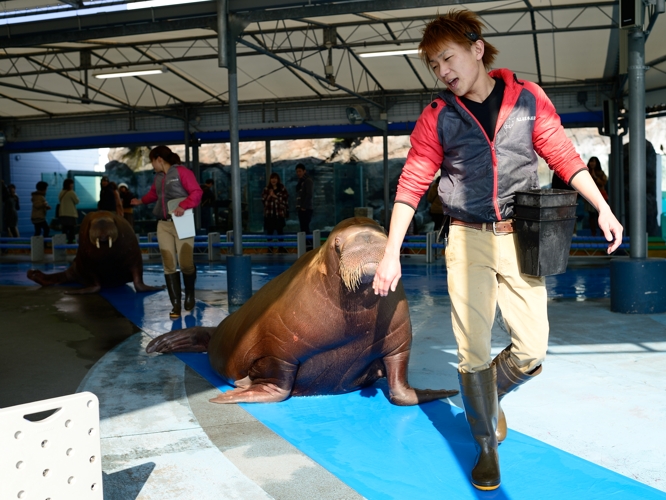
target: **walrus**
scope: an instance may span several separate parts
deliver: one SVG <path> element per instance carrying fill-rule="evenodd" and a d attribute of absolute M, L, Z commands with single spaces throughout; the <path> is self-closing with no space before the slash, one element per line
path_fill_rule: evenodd
<path fill-rule="evenodd" d="M 199 326 L 170 332 L 153 339 L 146 347 L 146 352 L 207 352 L 212 368 L 235 388 L 210 399 L 213 403 L 280 402 L 291 396 L 331 395 L 350 392 L 368 386 L 384 376 L 388 379 L 389 399 L 395 405 L 413 405 L 456 395 L 458 390 L 421 390 L 411 388 L 406 380 L 412 335 L 407 299 L 401 282 L 395 292 L 383 297 L 374 294 L 371 283 L 386 246 L 387 237 L 382 228 L 370 218 L 352 218 L 343 221 L 334 228 L 323 246 L 306 253 L 287 270 L 266 284 L 240 308 L 228 316 L 216 327 Z"/>
<path fill-rule="evenodd" d="M 67 294 L 81 294 L 96 293 L 103 287 L 116 287 L 132 281 L 137 292 L 144 292 L 160 290 L 164 287 L 147 286 L 143 281 L 143 263 L 138 241 L 132 227 L 123 217 L 108 211 L 96 211 L 86 215 L 81 224 L 79 235 L 79 246 L 74 260 L 66 271 L 50 274 L 46 274 L 38 270 L 30 270 L 26 273 L 28 278 L 43 286 L 48 286 L 73 282 L 81 284 L 84 288 L 66 291 Z"/>

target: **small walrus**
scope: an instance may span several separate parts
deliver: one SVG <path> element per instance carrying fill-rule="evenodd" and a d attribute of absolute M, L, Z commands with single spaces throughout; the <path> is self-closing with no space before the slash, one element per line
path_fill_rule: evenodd
<path fill-rule="evenodd" d="M 26 273 L 28 278 L 43 286 L 47 286 L 73 282 L 82 284 L 85 288 L 66 291 L 67 294 L 85 294 L 98 292 L 102 287 L 116 287 L 132 281 L 137 292 L 144 292 L 160 290 L 164 287 L 147 286 L 143 281 L 143 261 L 137 238 L 131 226 L 123 217 L 108 211 L 96 211 L 86 215 L 81 224 L 79 235 L 79 246 L 74 260 L 66 271 L 50 274 L 46 274 L 38 270 L 30 270 Z"/>
<path fill-rule="evenodd" d="M 412 336 L 408 305 L 402 283 L 387 297 L 375 295 L 371 285 L 377 267 L 385 251 L 387 238 L 382 228 L 370 218 L 351 218 L 341 222 L 333 229 L 324 246 L 306 253 L 287 270 L 266 284 L 239 309 L 227 317 L 216 327 L 196 327 L 170 332 L 153 339 L 146 348 L 146 352 L 207 352 L 213 369 L 236 387 L 210 400 L 215 403 L 278 402 L 290 397 L 347 393 L 370 385 L 380 378 L 387 377 L 390 401 L 397 405 L 413 405 L 456 395 L 457 390 L 418 390 L 408 386 L 407 374 Z"/>

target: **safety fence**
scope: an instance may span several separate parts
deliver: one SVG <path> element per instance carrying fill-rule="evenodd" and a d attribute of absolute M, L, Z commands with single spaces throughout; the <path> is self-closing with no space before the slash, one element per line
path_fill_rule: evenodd
<path fill-rule="evenodd" d="M 280 235 L 246 234 L 242 235 L 242 245 L 243 253 L 295 253 L 299 258 L 310 248 L 318 248 L 330 234 L 316 229 L 311 236 L 302 232 Z M 67 244 L 65 234 L 57 234 L 50 238 L 39 236 L 16 238 L 0 237 L 0 250 L 21 253 L 29 251 L 32 262 L 43 261 L 46 254 L 51 253 L 54 261 L 66 261 L 68 250 L 78 250 L 78 244 Z M 223 235 L 215 232 L 194 237 L 194 253 L 207 255 L 209 261 L 219 261 L 224 255 L 232 255 L 234 250 L 233 230 Z M 405 237 L 401 250 L 402 254 L 410 255 L 423 254 L 428 263 L 434 262 L 443 252 L 446 243 L 437 240 L 437 232 L 432 231 L 423 235 L 409 235 Z M 570 251 L 571 255 L 601 256 L 606 254 L 608 243 L 603 236 L 573 236 Z M 137 236 L 140 249 L 148 255 L 159 255 L 159 248 L 156 233 L 148 233 L 148 236 Z M 666 252 L 666 244 L 663 239 L 650 237 L 648 251 L 655 252 Z M 629 237 L 624 237 L 622 243 L 614 255 L 628 255 L 629 247 Z"/>

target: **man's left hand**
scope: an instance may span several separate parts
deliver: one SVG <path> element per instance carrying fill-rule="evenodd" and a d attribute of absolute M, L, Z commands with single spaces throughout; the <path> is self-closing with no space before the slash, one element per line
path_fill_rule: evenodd
<path fill-rule="evenodd" d="M 183 208 L 179 206 L 175 208 L 172 213 L 174 216 L 181 217 L 184 213 L 185 212 Z"/>

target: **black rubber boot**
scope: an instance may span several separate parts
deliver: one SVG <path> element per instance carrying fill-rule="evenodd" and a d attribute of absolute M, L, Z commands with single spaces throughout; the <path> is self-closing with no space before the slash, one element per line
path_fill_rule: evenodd
<path fill-rule="evenodd" d="M 183 279 L 185 292 L 185 296 L 184 307 L 186 311 L 190 311 L 194 308 L 195 304 L 195 291 L 196 273 L 196 269 L 193 273 L 189 274 L 183 273 Z"/>
<path fill-rule="evenodd" d="M 181 313 L 181 290 L 180 271 L 172 274 L 165 274 L 165 280 L 170 300 L 173 307 L 169 315 L 170 318 L 175 319 L 180 317 Z"/>
<path fill-rule="evenodd" d="M 496 356 L 492 363 L 496 368 L 498 396 L 498 422 L 496 431 L 498 443 L 500 443 L 506 438 L 507 432 L 507 427 L 505 415 L 499 403 L 504 396 L 541 373 L 542 369 L 542 365 L 538 366 L 529 373 L 522 372 L 511 356 L 511 344 Z"/>
<path fill-rule="evenodd" d="M 500 474 L 498 448 L 496 432 L 498 406 L 497 391 L 496 367 L 492 366 L 488 369 L 473 373 L 459 373 L 460 388 L 466 416 L 472 434 L 480 449 L 477 461 L 471 473 L 471 481 L 473 486 L 481 490 L 493 490 L 498 488 L 500 484 Z"/>

